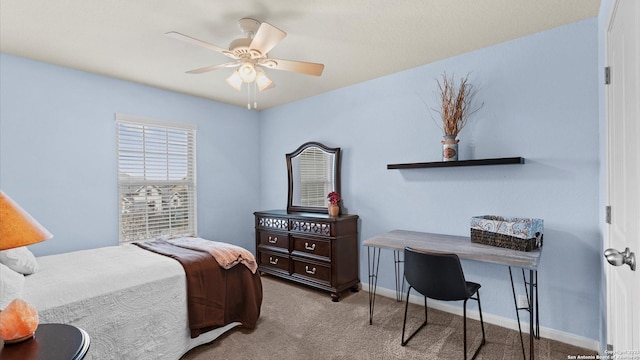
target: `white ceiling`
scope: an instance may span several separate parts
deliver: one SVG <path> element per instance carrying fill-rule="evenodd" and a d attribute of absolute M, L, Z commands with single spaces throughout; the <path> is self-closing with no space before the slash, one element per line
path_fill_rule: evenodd
<path fill-rule="evenodd" d="M 270 108 L 463 53 L 584 19 L 597 16 L 601 0 L 263 0 L 19 0 L 0 0 L 0 51 L 45 62 L 193 95 L 243 107 L 247 105 L 247 93 L 234 90 L 224 81 L 234 69 L 222 69 L 199 75 L 184 74 L 188 70 L 228 62 L 228 58 L 216 52 L 179 41 L 163 34 L 169 31 L 177 31 L 224 48 L 234 39 L 244 37 L 236 23 L 240 18 L 251 17 L 274 25 L 289 34 L 268 55 L 273 58 L 322 63 L 326 66 L 321 78 L 275 70 L 266 70 L 277 86 L 258 94 L 258 110 Z"/>

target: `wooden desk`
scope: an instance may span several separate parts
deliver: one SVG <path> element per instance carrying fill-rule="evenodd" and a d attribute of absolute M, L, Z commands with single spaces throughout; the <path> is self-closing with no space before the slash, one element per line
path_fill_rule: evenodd
<path fill-rule="evenodd" d="M 0 349 L 0 359 L 5 360 L 38 360 L 42 359 L 51 360 L 79 360 L 83 359 L 88 351 L 90 343 L 90 337 L 85 331 L 75 326 L 64 324 L 40 324 L 36 330 L 34 337 L 19 343 L 11 344 L 4 344 Z"/>
<path fill-rule="evenodd" d="M 469 237 L 438 234 L 399 230 L 388 232 L 363 241 L 363 246 L 368 246 L 369 295 L 370 317 L 370 324 L 372 324 L 379 265 L 380 253 L 381 249 L 389 249 L 394 251 L 394 264 L 396 280 L 396 300 L 402 301 L 404 285 L 404 280 L 400 270 L 401 259 L 399 254 L 404 252 L 404 247 L 410 247 L 417 250 L 446 253 L 456 253 L 460 259 L 479 261 L 506 266 L 509 268 L 513 298 L 515 306 L 524 358 L 526 359 L 520 321 L 519 311 L 524 310 L 529 312 L 530 338 L 530 359 L 534 360 L 534 338 L 539 339 L 539 325 L 537 271 L 542 249 L 527 252 L 507 249 L 475 243 L 471 242 Z M 529 285 L 527 293 L 528 299 L 528 307 L 518 307 L 512 271 L 511 267 L 521 268 L 526 291 Z M 529 282 L 526 278 L 525 270 L 529 270 Z"/>

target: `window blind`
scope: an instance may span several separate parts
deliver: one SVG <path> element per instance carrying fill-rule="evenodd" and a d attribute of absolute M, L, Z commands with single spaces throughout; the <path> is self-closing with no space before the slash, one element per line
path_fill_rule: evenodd
<path fill-rule="evenodd" d="M 196 129 L 193 125 L 172 123 L 118 114 L 116 116 L 118 159 L 118 181 L 120 242 L 150 239 L 165 235 L 196 235 L 196 179 L 195 156 Z"/>
<path fill-rule="evenodd" d="M 329 158 L 326 153 L 319 149 L 313 148 L 306 148 L 300 155 L 300 177 L 301 187 L 300 192 L 302 206 L 320 207 L 327 206 L 327 197 L 334 179 L 328 178 L 332 172 Z"/>

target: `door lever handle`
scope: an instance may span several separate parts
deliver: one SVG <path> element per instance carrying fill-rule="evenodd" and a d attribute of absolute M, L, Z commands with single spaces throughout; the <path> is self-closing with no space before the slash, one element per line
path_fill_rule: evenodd
<path fill-rule="evenodd" d="M 604 255 L 607 260 L 611 265 L 616 266 L 620 266 L 626 264 L 630 267 L 632 271 L 635 271 L 636 267 L 635 253 L 630 251 L 631 250 L 627 247 L 624 252 L 619 252 L 618 250 L 610 248 L 604 251 Z"/>

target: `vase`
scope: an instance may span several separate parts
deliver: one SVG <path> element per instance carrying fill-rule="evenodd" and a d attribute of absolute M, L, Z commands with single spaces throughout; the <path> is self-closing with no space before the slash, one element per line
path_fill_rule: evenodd
<path fill-rule="evenodd" d="M 329 216 L 333 217 L 337 217 L 339 215 L 340 209 L 338 205 L 334 205 L 330 204 L 328 207 L 328 212 Z"/>
<path fill-rule="evenodd" d="M 442 161 L 446 162 L 449 161 L 458 161 L 458 141 L 460 140 L 456 139 L 456 135 L 444 135 L 444 140 L 441 141 L 443 147 L 442 150 Z"/>

